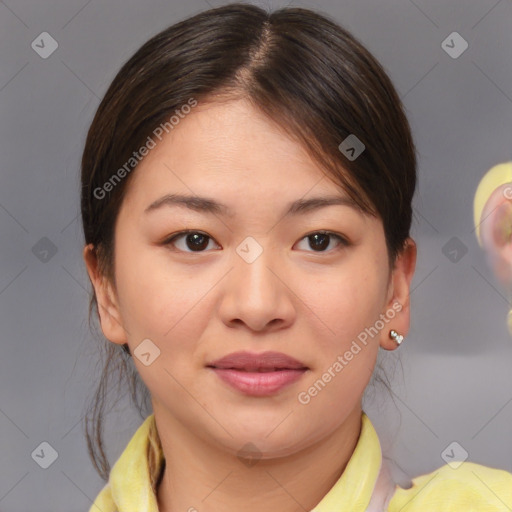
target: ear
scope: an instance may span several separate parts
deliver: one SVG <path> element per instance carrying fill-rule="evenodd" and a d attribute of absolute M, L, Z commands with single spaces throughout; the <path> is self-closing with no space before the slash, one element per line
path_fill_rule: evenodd
<path fill-rule="evenodd" d="M 393 350 L 397 348 L 397 344 L 389 335 L 390 330 L 394 330 L 405 338 L 409 331 L 410 325 L 410 287 L 414 273 L 416 264 L 417 250 L 416 244 L 412 238 L 408 238 L 402 251 L 398 254 L 390 277 L 386 310 L 382 312 L 388 320 L 384 329 L 381 330 L 380 345 L 384 350 Z"/>
<path fill-rule="evenodd" d="M 508 288 L 512 285 L 512 183 L 506 183 L 496 188 L 490 196 L 483 208 L 482 219 L 480 225 L 480 234 L 482 245 L 486 253 L 487 261 L 498 281 Z"/>
<path fill-rule="evenodd" d="M 111 283 L 106 277 L 101 275 L 98 268 L 98 259 L 93 243 L 84 247 L 83 256 L 88 274 L 95 291 L 100 319 L 101 328 L 105 337 L 112 342 L 121 345 L 127 343 L 126 333 L 123 327 L 117 299 Z"/>

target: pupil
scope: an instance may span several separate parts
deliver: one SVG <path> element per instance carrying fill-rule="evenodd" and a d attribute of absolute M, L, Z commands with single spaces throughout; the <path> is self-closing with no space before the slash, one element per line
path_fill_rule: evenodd
<path fill-rule="evenodd" d="M 189 234 L 187 237 L 187 246 L 192 250 L 200 250 L 206 248 L 208 244 L 206 236 L 199 234 Z M 188 242 L 193 241 L 192 244 Z"/>
<path fill-rule="evenodd" d="M 312 238 L 316 241 L 320 240 L 324 242 L 319 245 L 315 245 L 316 248 L 324 249 L 329 246 L 328 241 L 329 235 L 323 234 L 315 234 L 310 236 L 310 238 Z"/>

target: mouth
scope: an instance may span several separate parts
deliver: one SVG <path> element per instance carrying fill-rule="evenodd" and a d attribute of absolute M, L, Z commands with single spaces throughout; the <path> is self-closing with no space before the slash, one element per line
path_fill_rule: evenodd
<path fill-rule="evenodd" d="M 219 369 L 227 369 L 250 372 L 263 372 L 293 370 L 304 370 L 309 368 L 296 359 L 286 354 L 278 352 L 273 352 L 253 353 L 245 352 L 235 352 L 207 364 L 207 366 Z"/>
<path fill-rule="evenodd" d="M 255 396 L 265 396 L 277 393 L 283 388 L 299 380 L 309 368 L 299 361 L 285 354 L 274 352 L 267 352 L 259 354 L 254 354 L 246 352 L 236 352 L 206 365 L 206 367 L 212 369 L 217 376 L 231 387 L 245 394 Z"/>

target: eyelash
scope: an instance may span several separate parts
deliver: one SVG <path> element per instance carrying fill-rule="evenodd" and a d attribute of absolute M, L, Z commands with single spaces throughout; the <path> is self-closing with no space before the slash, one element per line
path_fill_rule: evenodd
<path fill-rule="evenodd" d="M 344 237 L 336 233 L 324 230 L 320 230 L 309 233 L 299 240 L 301 241 L 316 234 L 326 235 L 331 237 L 337 239 L 340 244 L 337 248 L 350 246 L 350 242 Z M 173 235 L 161 244 L 165 246 L 172 245 L 176 240 L 189 234 L 199 234 L 209 239 L 210 241 L 214 239 L 207 234 L 197 230 L 184 230 Z M 202 253 L 207 251 L 185 251 L 177 250 L 185 253 L 196 254 Z M 333 252 L 333 250 L 327 251 L 315 251 L 306 251 L 320 254 L 325 253 Z"/>

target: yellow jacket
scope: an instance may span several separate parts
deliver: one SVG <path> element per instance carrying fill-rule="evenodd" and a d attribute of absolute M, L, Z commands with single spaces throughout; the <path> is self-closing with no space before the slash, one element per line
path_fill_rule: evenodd
<path fill-rule="evenodd" d="M 376 432 L 368 416 L 363 411 L 361 433 L 355 449 L 341 477 L 311 512 L 453 512 L 470 512 L 474 511 L 497 512 L 512 511 L 512 473 L 465 461 L 455 469 L 448 464 L 433 472 L 412 479 L 412 487 L 405 489 L 391 481 L 389 471 L 383 461 L 380 443 Z M 155 488 L 164 460 L 153 414 L 151 414 L 138 429 L 111 470 L 108 482 L 98 495 L 89 512 L 158 512 Z M 150 475 L 150 458 L 153 462 L 154 470 Z"/>

